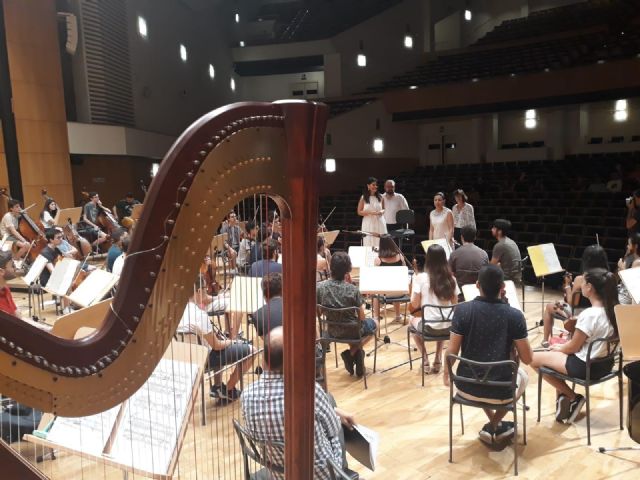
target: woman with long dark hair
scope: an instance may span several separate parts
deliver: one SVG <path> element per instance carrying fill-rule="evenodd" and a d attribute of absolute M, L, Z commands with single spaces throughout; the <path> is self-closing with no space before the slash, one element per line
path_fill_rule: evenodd
<path fill-rule="evenodd" d="M 582 379 L 586 379 L 586 364 L 589 346 L 595 339 L 611 337 L 618 334 L 614 308 L 618 301 L 616 280 L 614 274 L 601 268 L 587 270 L 584 274 L 584 281 L 581 287 L 582 293 L 591 303 L 591 307 L 584 310 L 578 317 L 574 333 L 570 341 L 563 344 L 551 346 L 551 352 L 535 352 L 530 366 L 538 370 L 543 365 L 563 374 Z M 557 400 L 556 421 L 561 422 L 573 423 L 585 402 L 584 396 L 575 393 L 563 380 L 549 376 L 543 378 L 556 389 L 558 396 Z M 590 374 L 592 380 L 601 378 L 610 372 L 614 362 L 592 364 Z M 605 342 L 599 342 L 591 349 L 591 358 L 607 357 L 607 346 Z"/>
<path fill-rule="evenodd" d="M 433 367 L 430 366 L 425 345 L 420 335 L 413 335 L 413 340 L 425 359 L 425 373 L 432 373 L 436 374 L 440 371 L 442 364 L 441 360 L 443 343 L 449 336 L 450 323 L 423 323 L 423 320 L 433 321 L 442 320 L 441 309 L 434 307 L 421 308 L 425 305 L 435 305 L 448 306 L 457 303 L 459 291 L 455 278 L 449 267 L 444 249 L 441 245 L 434 244 L 429 247 L 426 254 L 424 272 L 414 276 L 411 300 L 411 307 L 413 311 L 422 309 L 424 317 L 413 317 L 411 324 L 419 332 L 424 331 L 431 336 L 443 336 L 443 341 L 436 342 L 436 352 Z M 445 318 L 447 317 L 447 310 L 444 310 Z"/>
<path fill-rule="evenodd" d="M 552 333 L 552 329 L 555 318 L 563 320 L 565 330 L 572 332 L 575 327 L 576 317 L 581 311 L 590 306 L 589 300 L 581 295 L 581 288 L 584 281 L 584 275 L 579 275 L 572 281 L 571 275 L 567 273 L 564 278 L 563 290 L 564 298 L 564 302 L 560 302 L 550 303 L 546 305 L 543 315 L 543 338 L 542 347 L 549 348 L 549 339 Z M 609 269 L 607 253 L 601 246 L 593 244 L 585 248 L 582 257 L 582 272 L 592 269 L 601 268 L 607 270 Z"/>
<path fill-rule="evenodd" d="M 45 228 L 51 228 L 55 226 L 55 218 L 58 212 L 58 206 L 56 202 L 53 198 L 49 198 L 45 201 L 43 209 L 40 215 L 40 219 Z"/>
<path fill-rule="evenodd" d="M 361 197 L 359 201 L 357 211 L 358 215 L 363 217 L 361 230 L 373 235 L 366 235 L 363 239 L 363 246 L 369 246 L 378 247 L 380 239 L 379 235 L 387 233 L 386 223 L 384 217 L 384 200 L 382 196 L 378 191 L 377 179 L 374 177 L 369 177 Z"/>
<path fill-rule="evenodd" d="M 406 262 L 399 248 L 396 244 L 392 236 L 388 234 L 383 234 L 380 238 L 380 242 L 377 256 L 374 261 L 374 266 L 406 266 Z M 380 303 L 378 298 L 374 298 L 373 303 L 375 315 L 375 318 L 380 319 Z M 395 313 L 395 320 L 397 321 L 402 319 L 400 312 L 400 302 L 393 302 Z M 386 299 L 392 301 L 393 297 Z"/>

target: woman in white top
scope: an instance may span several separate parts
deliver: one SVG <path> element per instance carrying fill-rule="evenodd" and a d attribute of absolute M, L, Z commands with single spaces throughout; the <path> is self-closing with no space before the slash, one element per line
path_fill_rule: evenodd
<path fill-rule="evenodd" d="M 377 179 L 373 177 L 369 177 L 366 186 L 358 204 L 357 213 L 363 217 L 361 230 L 364 232 L 371 233 L 376 235 L 366 235 L 363 239 L 363 246 L 369 246 L 378 247 L 379 243 L 379 235 L 387 233 L 386 223 L 384 217 L 384 200 L 380 193 L 378 193 Z"/>
<path fill-rule="evenodd" d="M 448 243 L 452 245 L 454 228 L 454 220 L 451 210 L 445 206 L 445 196 L 443 192 L 439 192 L 434 195 L 434 203 L 435 209 L 430 212 L 429 221 L 430 225 L 429 232 L 429 240 L 446 239 Z"/>
<path fill-rule="evenodd" d="M 48 198 L 45 202 L 44 207 L 40 215 L 40 219 L 42 223 L 45 228 L 51 228 L 55 226 L 54 220 L 58 212 L 58 208 L 57 204 L 54 199 Z"/>
<path fill-rule="evenodd" d="M 617 334 L 617 326 L 613 308 L 617 302 L 616 280 L 612 273 L 600 268 L 586 271 L 581 289 L 584 296 L 590 301 L 592 306 L 586 309 L 578 316 L 572 339 L 564 344 L 551 346 L 551 352 L 535 352 L 530 365 L 536 369 L 545 366 L 563 374 L 582 379 L 586 379 L 586 363 L 589 346 L 595 340 L 601 338 L 609 338 Z M 543 377 L 557 390 L 556 421 L 561 422 L 573 423 L 585 402 L 585 397 L 574 392 L 563 380 L 548 376 Z M 611 371 L 614 361 L 591 364 L 590 379 L 600 379 Z M 607 342 L 597 342 L 591 349 L 591 359 L 607 356 Z"/>
<path fill-rule="evenodd" d="M 468 198 L 463 189 L 459 189 L 454 192 L 454 196 L 456 203 L 453 207 L 452 211 L 454 222 L 454 239 L 460 244 L 462 244 L 461 233 L 461 229 L 466 226 L 471 226 L 476 229 L 476 224 L 473 206 L 466 202 Z"/>
<path fill-rule="evenodd" d="M 414 277 L 411 298 L 411 306 L 412 312 L 422 312 L 423 305 L 439 305 L 446 306 L 456 304 L 460 292 L 454 276 L 449 267 L 444 249 L 441 245 L 434 244 L 428 248 L 425 260 L 425 271 Z M 443 343 L 449 336 L 450 322 L 431 323 L 435 320 L 442 320 L 444 314 L 445 319 L 449 318 L 450 309 L 441 309 L 434 307 L 428 307 L 423 310 L 424 319 L 420 316 L 412 317 L 411 324 L 418 332 L 424 332 L 431 336 L 443 336 L 443 341 L 436 342 L 436 352 L 433 367 L 429 365 L 428 355 L 421 334 L 412 335 L 414 341 L 423 356 L 425 373 L 438 373 L 443 365 L 441 360 Z M 429 322 L 423 323 L 423 319 Z"/>

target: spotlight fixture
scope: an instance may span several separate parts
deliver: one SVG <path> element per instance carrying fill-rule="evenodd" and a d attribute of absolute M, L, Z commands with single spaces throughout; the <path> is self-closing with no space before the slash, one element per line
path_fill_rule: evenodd
<path fill-rule="evenodd" d="M 332 173 L 336 171 L 336 160 L 333 158 L 327 158 L 325 161 L 325 172 L 330 173 Z"/>
<path fill-rule="evenodd" d="M 384 142 L 382 138 L 375 138 L 373 141 L 373 151 L 376 153 L 382 153 L 384 150 Z"/>

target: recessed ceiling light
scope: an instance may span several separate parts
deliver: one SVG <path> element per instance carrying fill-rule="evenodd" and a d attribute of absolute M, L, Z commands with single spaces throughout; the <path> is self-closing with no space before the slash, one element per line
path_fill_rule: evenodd
<path fill-rule="evenodd" d="M 409 89 L 414 90 L 418 88 L 418 86 L 414 85 L 413 85 L 409 87 Z"/>

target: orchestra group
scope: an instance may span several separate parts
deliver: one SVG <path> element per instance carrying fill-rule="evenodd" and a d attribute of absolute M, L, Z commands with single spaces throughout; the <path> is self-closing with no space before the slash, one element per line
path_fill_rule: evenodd
<path fill-rule="evenodd" d="M 450 353 L 472 361 L 489 362 L 518 359 L 517 397 L 525 390 L 528 378 L 526 365 L 535 370 L 545 366 L 572 377 L 585 378 L 587 354 L 594 358 L 606 355 L 603 344 L 589 349 L 592 340 L 618 333 L 613 307 L 626 294 L 609 268 L 606 252 L 597 244 L 584 249 L 582 275 L 564 278 L 564 301 L 547 305 L 543 314 L 544 327 L 543 344 L 534 352 L 530 344 L 524 314 L 505 300 L 505 281 L 522 282 L 522 258 L 518 246 L 510 237 L 511 221 L 499 218 L 492 223 L 491 234 L 496 240 L 490 256 L 475 244 L 477 234 L 474 210 L 463 190 L 453 192 L 453 205 L 448 209 L 446 193 L 436 192 L 427 222 L 430 244 L 423 257 L 408 261 L 396 242 L 404 222 L 398 220 L 398 213 L 410 209 L 408 199 L 396 191 L 393 179 L 384 182 L 384 192 L 378 192 L 378 180 L 370 176 L 357 203 L 357 214 L 362 217 L 362 246 L 373 248 L 375 267 L 406 266 L 411 272 L 408 319 L 401 316 L 400 302 L 390 298 L 396 321 L 405 323 L 422 358 L 424 374 L 441 375 L 445 386 L 451 381 L 445 358 Z M 193 285 L 193 291 L 178 327 L 178 335 L 197 335 L 209 349 L 208 365 L 216 372 L 210 393 L 221 405 L 240 399 L 245 425 L 257 440 L 284 442 L 283 301 L 281 252 L 282 232 L 277 211 L 270 211 L 263 221 L 239 218 L 240 211 L 230 211 L 219 231 L 224 247 L 207 252 Z M 8 200 L 8 211 L 0 222 L 2 249 L 0 256 L 0 309 L 13 315 L 18 313 L 6 281 L 27 270 L 39 255 L 47 260 L 38 282 L 45 287 L 60 257 L 82 260 L 86 272 L 96 267 L 85 260 L 94 253 L 106 253 L 104 269 L 120 276 L 126 258 L 130 236 L 135 228 L 134 209 L 139 202 L 130 192 L 111 209 L 102 205 L 98 192 L 89 192 L 78 224 L 60 218 L 61 207 L 44 192 L 44 207 L 34 220 L 17 200 Z M 347 348 L 338 353 L 348 375 L 366 376 L 364 346 L 379 334 L 382 303 L 380 298 L 363 296 L 352 273 L 352 259 L 345 251 L 331 251 L 323 231 L 317 236 L 316 269 L 318 311 L 328 322 L 330 337 L 347 340 Z M 333 397 L 317 384 L 316 391 L 315 478 L 329 478 L 325 463 L 330 459 L 346 468 L 342 425 L 352 429 L 355 416 L 338 408 Z M 265 304 L 248 318 L 264 348 L 261 377 L 241 391 L 240 377 L 254 365 L 257 344 L 242 328 L 244 315 L 228 311 L 232 278 L 242 276 L 259 278 Z M 563 381 L 547 375 L 543 378 L 557 390 L 556 421 L 574 422 L 586 401 Z M 507 410 L 486 408 L 487 422 L 480 430 L 478 439 L 490 445 L 507 441 L 514 436 L 514 423 L 502 419 Z M 470 383 L 456 383 L 458 396 L 496 406 L 512 402 L 513 392 Z M 619 268 L 633 268 L 640 264 L 640 234 L 633 233 Z M 562 319 L 569 338 L 557 343 L 551 335 L 555 319 Z M 490 371 L 493 380 L 508 381 L 514 376 L 509 368 Z M 462 286 L 475 284 L 480 294 L 475 298 L 462 298 Z M 590 378 L 604 377 L 613 366 L 600 363 Z M 454 375 L 471 376 L 470 367 L 462 362 Z M 425 336 L 435 340 L 435 352 L 428 352 Z M 233 366 L 223 383 L 223 366 Z M 64 314 L 74 308 L 66 301 Z M 219 278 L 222 264 L 224 279 Z"/>

